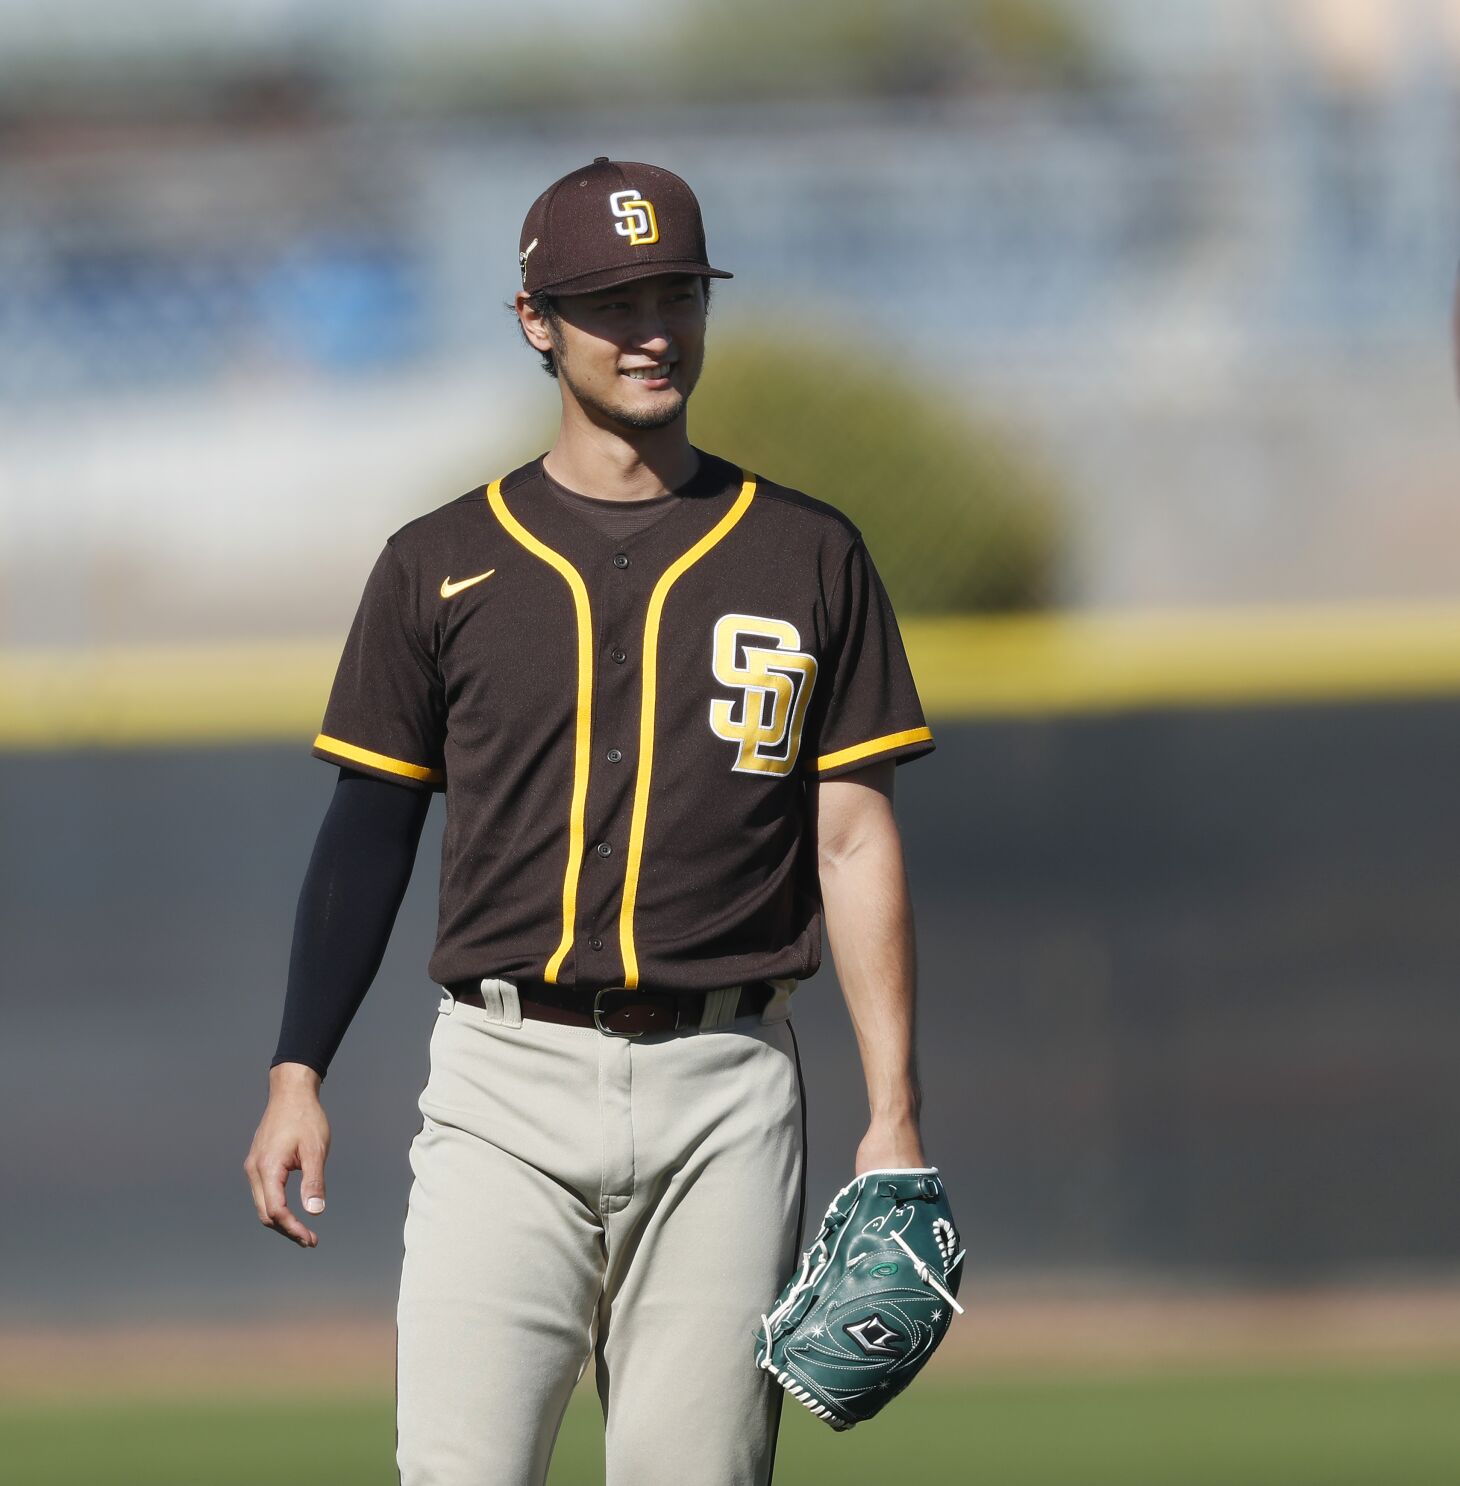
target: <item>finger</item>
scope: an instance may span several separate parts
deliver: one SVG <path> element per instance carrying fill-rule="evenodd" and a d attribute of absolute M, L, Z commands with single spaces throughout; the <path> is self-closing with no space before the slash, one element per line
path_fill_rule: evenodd
<path fill-rule="evenodd" d="M 292 1168 L 281 1161 L 263 1167 L 265 1206 L 269 1226 L 302 1246 L 311 1247 L 317 1243 L 317 1237 L 288 1208 L 285 1190 L 288 1172 Z"/>
<path fill-rule="evenodd" d="M 311 1144 L 303 1147 L 300 1154 L 302 1163 L 301 1174 L 300 1195 L 305 1211 L 314 1214 L 323 1213 L 326 1205 L 325 1178 L 324 1173 L 326 1154 L 323 1146 Z"/>
<path fill-rule="evenodd" d="M 249 1185 L 251 1199 L 261 1222 L 267 1223 L 261 1180 L 258 1174 L 252 1151 L 242 1166 Z"/>

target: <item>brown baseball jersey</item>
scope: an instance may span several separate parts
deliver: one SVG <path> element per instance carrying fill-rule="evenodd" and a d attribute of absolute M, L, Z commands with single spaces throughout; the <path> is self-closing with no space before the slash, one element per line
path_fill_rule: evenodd
<path fill-rule="evenodd" d="M 886 758 L 903 762 L 934 748 L 887 595 L 856 526 L 834 507 L 701 452 L 697 473 L 646 527 L 610 535 L 551 491 L 540 458 L 407 524 L 387 540 L 365 587 L 313 749 L 317 757 L 446 796 L 438 933 L 428 972 L 438 984 L 502 975 L 580 987 L 711 989 L 755 979 L 810 977 L 821 963 L 821 899 L 807 785 Z"/>

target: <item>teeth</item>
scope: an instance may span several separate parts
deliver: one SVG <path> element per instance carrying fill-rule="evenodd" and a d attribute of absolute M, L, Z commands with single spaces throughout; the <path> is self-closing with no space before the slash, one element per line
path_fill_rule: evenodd
<path fill-rule="evenodd" d="M 627 370 L 626 375 L 639 380 L 664 378 L 669 374 L 670 368 L 669 364 L 661 364 L 651 368 L 633 369 Z"/>

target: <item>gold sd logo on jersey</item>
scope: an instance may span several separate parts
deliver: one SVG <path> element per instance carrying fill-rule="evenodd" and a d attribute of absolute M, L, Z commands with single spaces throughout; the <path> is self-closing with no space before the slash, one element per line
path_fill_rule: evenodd
<path fill-rule="evenodd" d="M 800 650 L 799 630 L 789 622 L 758 616 L 730 613 L 721 617 L 715 624 L 712 667 L 716 681 L 741 691 L 738 700 L 711 699 L 709 725 L 716 736 L 739 746 L 732 770 L 750 773 L 790 774 L 798 757 L 804 720 L 817 672 L 816 657 Z"/>
<path fill-rule="evenodd" d="M 622 219 L 615 223 L 615 230 L 619 235 L 626 236 L 633 246 L 653 244 L 659 240 L 657 222 L 652 204 L 634 189 L 624 189 L 612 193 L 608 199 L 614 216 Z"/>

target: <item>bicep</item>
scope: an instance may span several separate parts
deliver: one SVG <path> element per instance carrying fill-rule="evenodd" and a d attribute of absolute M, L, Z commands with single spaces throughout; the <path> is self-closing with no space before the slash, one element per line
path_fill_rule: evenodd
<path fill-rule="evenodd" d="M 895 761 L 887 759 L 827 780 L 813 780 L 811 784 L 812 803 L 816 825 L 818 853 L 822 860 L 835 860 L 857 846 L 862 840 L 885 829 L 893 820 Z"/>
<path fill-rule="evenodd" d="M 357 842 L 363 839 L 394 846 L 397 854 L 406 853 L 413 859 L 430 805 L 432 791 L 341 767 L 321 833 Z"/>

